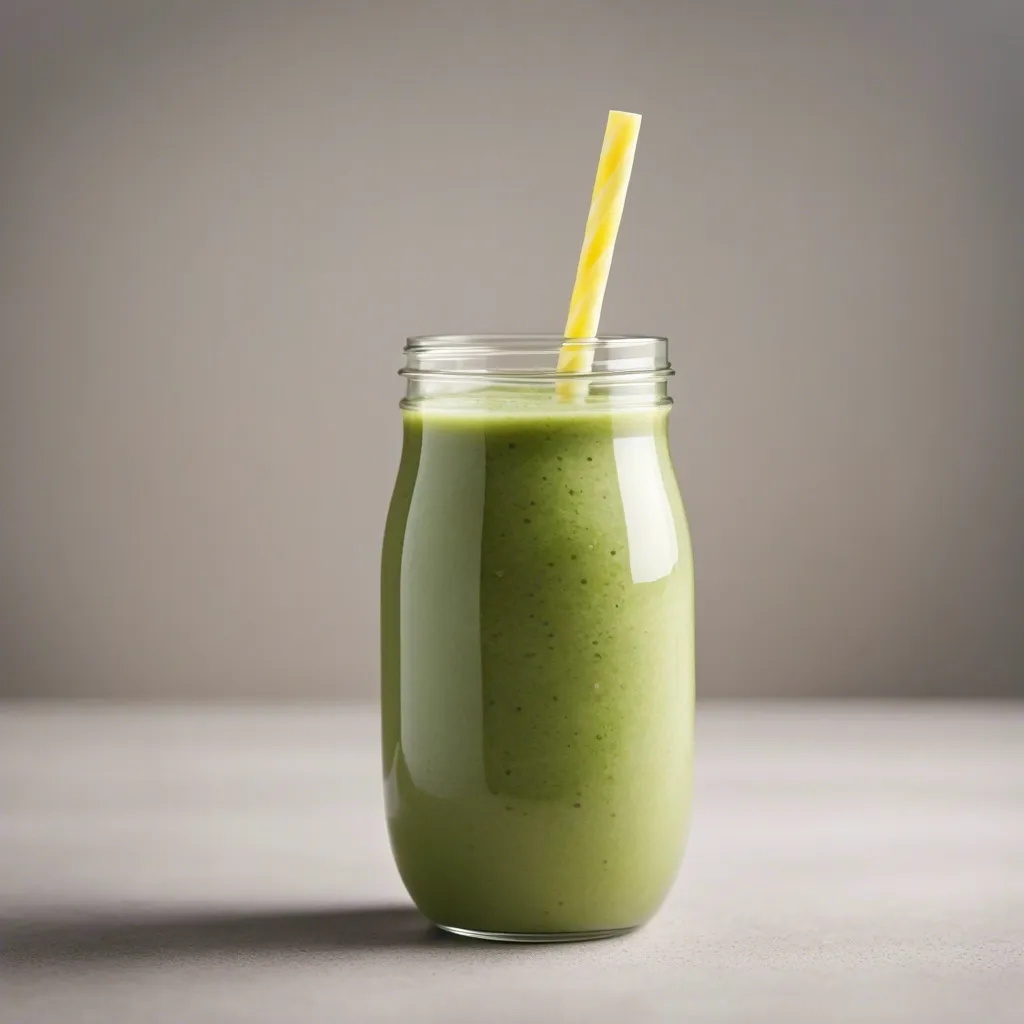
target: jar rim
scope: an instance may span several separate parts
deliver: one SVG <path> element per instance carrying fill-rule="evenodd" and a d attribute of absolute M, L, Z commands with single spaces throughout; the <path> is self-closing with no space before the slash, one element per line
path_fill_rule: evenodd
<path fill-rule="evenodd" d="M 664 337 L 635 334 L 610 334 L 578 339 L 566 339 L 561 335 L 542 333 L 495 334 L 475 334 L 420 335 L 409 337 L 405 348 L 406 366 L 400 373 L 408 378 L 452 379 L 483 378 L 494 381 L 525 382 L 537 383 L 567 378 L 591 382 L 665 378 L 673 373 L 668 357 L 668 340 Z M 575 351 L 589 352 L 585 370 L 566 372 L 557 370 L 558 356 L 565 343 L 570 343 Z"/>
<path fill-rule="evenodd" d="M 532 348 L 561 347 L 565 341 L 582 348 L 617 347 L 632 347 L 644 345 L 667 345 L 668 340 L 665 336 L 642 334 L 602 334 L 587 338 L 569 339 L 556 333 L 522 333 L 442 334 L 430 335 L 414 335 L 408 337 L 406 349 L 431 349 L 453 347 L 492 346 L 497 347 L 508 344 L 525 344 Z"/>

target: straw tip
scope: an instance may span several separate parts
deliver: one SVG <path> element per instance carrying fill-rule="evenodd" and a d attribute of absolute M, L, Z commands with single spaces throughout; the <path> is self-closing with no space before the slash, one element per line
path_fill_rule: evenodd
<path fill-rule="evenodd" d="M 611 110 L 609 113 L 609 117 L 625 118 L 627 119 L 634 120 L 639 123 L 642 118 L 641 114 L 632 112 L 617 110 Z"/>

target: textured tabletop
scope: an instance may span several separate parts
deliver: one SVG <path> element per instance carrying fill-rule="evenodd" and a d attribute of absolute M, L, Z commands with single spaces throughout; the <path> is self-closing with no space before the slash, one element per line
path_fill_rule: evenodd
<path fill-rule="evenodd" d="M 181 709 L 9 706 L 0 716 L 0 1023 L 171 1024 L 376 1021 L 513 1022 L 579 1021 L 912 1022 L 1020 1021 L 1024 994 L 1024 705 L 701 705 L 698 714 L 697 796 L 690 849 L 677 886 L 659 917 L 643 931 L 625 939 L 571 946 L 517 947 L 477 944 L 435 934 L 410 908 L 390 858 L 383 824 L 376 713 L 369 708 Z"/>

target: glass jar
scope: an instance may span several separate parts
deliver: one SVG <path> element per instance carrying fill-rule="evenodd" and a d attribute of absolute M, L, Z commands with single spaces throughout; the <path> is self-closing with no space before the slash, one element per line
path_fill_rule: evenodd
<path fill-rule="evenodd" d="M 438 926 L 458 934 L 517 941 L 553 941 L 614 935 L 639 926 L 658 909 L 673 882 L 685 847 L 691 794 L 694 679 L 693 571 L 689 534 L 668 448 L 667 342 L 661 338 L 603 337 L 577 343 L 592 350 L 592 370 L 572 375 L 554 373 L 562 339 L 551 335 L 411 338 L 406 349 L 403 452 L 385 534 L 382 564 L 382 683 L 383 751 L 388 828 L 397 866 L 414 903 Z"/>

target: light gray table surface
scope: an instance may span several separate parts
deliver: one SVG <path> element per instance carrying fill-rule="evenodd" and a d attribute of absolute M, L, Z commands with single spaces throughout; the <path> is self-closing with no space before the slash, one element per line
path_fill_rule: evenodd
<path fill-rule="evenodd" d="M 376 711 L 334 707 L 184 708 L 12 705 L 0 712 L 0 1017 L 3 1024 L 78 1022 L 161 1024 L 405 1021 L 481 1022 L 620 1021 L 1008 1022 L 1024 1020 L 1024 706 L 1008 704 L 847 704 L 713 705 L 699 706 L 697 790 L 690 848 L 678 882 L 662 913 L 645 930 L 623 939 L 569 946 L 513 947 L 451 939 L 432 932 L 410 907 L 390 858 L 383 822 Z"/>

